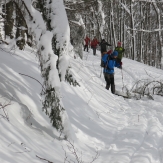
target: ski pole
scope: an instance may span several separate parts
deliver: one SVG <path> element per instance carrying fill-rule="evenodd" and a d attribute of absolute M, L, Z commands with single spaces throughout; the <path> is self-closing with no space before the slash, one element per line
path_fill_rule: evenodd
<path fill-rule="evenodd" d="M 101 66 L 100 78 L 101 78 L 102 71 L 102 67 Z"/>
<path fill-rule="evenodd" d="M 86 61 L 88 59 L 88 55 L 89 53 L 87 51 Z"/>
<path fill-rule="evenodd" d="M 121 69 L 122 81 L 123 85 L 122 90 L 122 92 L 124 87 L 123 74 L 122 69 Z"/>

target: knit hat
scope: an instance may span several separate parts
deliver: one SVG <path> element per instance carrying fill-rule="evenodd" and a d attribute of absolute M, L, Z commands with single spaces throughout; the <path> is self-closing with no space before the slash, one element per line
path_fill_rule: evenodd
<path fill-rule="evenodd" d="M 118 56 L 118 52 L 117 51 L 113 51 L 112 55 L 111 53 L 112 57 L 117 56 Z"/>
<path fill-rule="evenodd" d="M 106 53 L 110 55 L 112 52 L 112 50 L 110 50 Z"/>
<path fill-rule="evenodd" d="M 121 46 L 122 44 L 122 42 L 118 42 L 117 44 Z"/>

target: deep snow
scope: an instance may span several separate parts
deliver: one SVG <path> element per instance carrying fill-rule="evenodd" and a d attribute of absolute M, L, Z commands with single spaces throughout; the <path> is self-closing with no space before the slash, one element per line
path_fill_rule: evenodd
<path fill-rule="evenodd" d="M 42 87 L 38 82 L 43 83 L 41 76 L 37 58 L 32 49 L 26 48 L 24 51 L 6 52 L 0 49 L 0 56 L 1 60 L 0 69 L 0 102 L 3 106 L 7 105 L 4 109 L 0 108 L 0 114 L 5 116 L 4 111 L 8 116 L 9 122 L 1 116 L 0 123 L 0 163 L 38 163 L 50 161 L 56 163 L 63 163 L 67 155 L 67 160 L 71 159 L 75 162 L 77 162 L 75 155 L 70 153 L 72 148 L 68 148 L 69 146 L 74 147 L 77 154 L 83 162 L 90 162 L 97 153 L 100 156 L 93 162 L 100 163 L 163 163 L 163 98 L 160 96 L 154 96 L 154 100 L 144 98 L 140 100 L 130 99 L 124 99 L 123 97 L 114 95 L 105 89 L 105 83 L 103 75 L 101 72 L 100 61 L 100 52 L 98 51 L 96 56 L 92 56 L 92 51 L 84 52 L 84 60 L 71 58 L 69 64 L 73 68 L 71 70 L 80 86 L 74 87 L 65 81 L 61 83 L 61 97 L 63 105 L 69 117 L 69 121 L 65 127 L 71 134 L 71 138 L 69 142 L 61 139 L 58 133 L 51 125 L 49 119 L 42 110 L 41 105 L 41 98 L 40 94 Z M 153 77 L 157 81 L 163 80 L 163 71 L 125 58 L 123 58 L 123 70 L 115 68 L 115 82 L 117 91 L 122 91 L 123 86 L 127 86 L 130 90 L 136 81 Z M 35 78 L 35 80 L 29 77 Z"/>

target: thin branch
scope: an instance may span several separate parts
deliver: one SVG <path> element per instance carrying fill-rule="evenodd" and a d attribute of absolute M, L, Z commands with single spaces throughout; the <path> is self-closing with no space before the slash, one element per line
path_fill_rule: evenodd
<path fill-rule="evenodd" d="M 2 109 L 4 113 L 4 115 L 0 114 L 3 118 L 7 119 L 8 122 L 9 120 L 9 118 L 6 112 L 5 111 L 5 107 L 9 106 L 10 104 L 11 106 L 10 101 L 8 104 L 4 105 L 3 106 L 0 102 L 0 109 Z"/>
<path fill-rule="evenodd" d="M 1 43 L 1 42 L 7 45 L 9 45 L 6 41 L 2 40 L 0 40 L 0 45 Z"/>
<path fill-rule="evenodd" d="M 28 75 L 27 75 L 20 73 L 18 74 L 25 76 L 26 76 L 35 80 L 36 81 L 42 86 L 44 93 L 46 92 L 44 86 L 36 79 Z"/>
<path fill-rule="evenodd" d="M 127 30 L 137 31 L 140 32 L 144 32 L 148 33 L 157 32 L 163 31 L 163 29 L 156 29 L 152 31 L 143 29 L 138 29 L 140 30 L 136 29 L 127 28 Z"/>
<path fill-rule="evenodd" d="M 36 155 L 36 157 L 40 159 L 48 162 L 49 163 L 54 163 L 50 161 L 49 160 L 42 158 Z"/>
<path fill-rule="evenodd" d="M 24 151 L 20 152 L 14 152 L 17 153 L 22 153 L 31 152 L 29 151 Z"/>
<path fill-rule="evenodd" d="M 82 151 L 79 157 L 78 153 L 78 149 L 76 149 L 73 143 L 68 140 L 67 139 L 68 145 L 67 143 L 68 150 L 72 153 L 70 154 L 74 155 L 75 159 L 75 161 L 71 159 L 68 160 L 68 157 L 66 152 L 64 148 L 62 147 L 63 150 L 65 154 L 64 163 L 68 162 L 69 163 L 76 163 L 74 162 L 80 163 L 84 163 L 86 162 L 82 160 Z M 96 154 L 93 158 L 92 156 L 92 160 L 88 163 L 92 163 L 99 157 L 99 153 L 96 149 Z"/>

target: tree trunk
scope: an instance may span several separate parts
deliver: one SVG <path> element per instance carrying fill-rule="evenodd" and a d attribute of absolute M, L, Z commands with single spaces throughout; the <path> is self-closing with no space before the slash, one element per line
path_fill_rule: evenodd
<path fill-rule="evenodd" d="M 114 44 L 115 46 L 117 41 L 116 40 L 115 30 L 114 21 L 114 17 L 113 12 L 114 14 L 113 5 L 113 0 L 111 0 L 111 11 L 110 9 L 111 15 L 110 13 L 111 17 L 111 23 L 112 35 Z"/>
<path fill-rule="evenodd" d="M 14 9 L 13 7 L 13 3 L 11 0 L 10 2 L 6 4 L 6 13 L 5 28 L 5 36 L 8 35 L 6 36 L 10 36 L 11 40 L 13 37 L 13 32 L 12 34 L 14 19 L 12 17 Z"/>
<path fill-rule="evenodd" d="M 159 43 L 160 49 L 159 47 L 160 51 L 160 57 L 161 61 L 160 68 L 163 69 L 163 46 L 162 39 L 161 24 L 161 13 L 156 3 L 153 3 L 153 5 L 157 14 L 158 28 L 159 29 L 161 30 L 158 31 L 159 35 Z"/>

